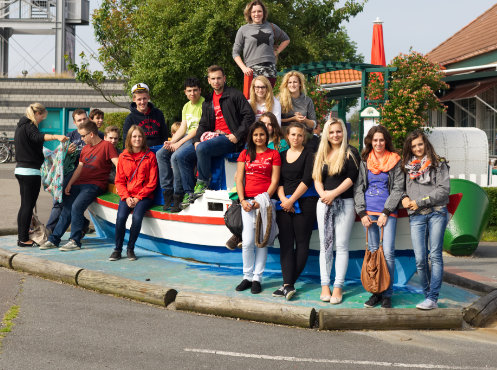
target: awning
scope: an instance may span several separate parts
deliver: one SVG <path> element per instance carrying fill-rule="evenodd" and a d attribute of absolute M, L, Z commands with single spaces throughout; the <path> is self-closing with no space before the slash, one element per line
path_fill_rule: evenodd
<path fill-rule="evenodd" d="M 453 90 L 449 92 L 445 95 L 440 98 L 440 102 L 444 102 L 465 99 L 474 97 L 497 85 L 497 78 L 491 78 L 493 79 L 482 80 L 456 86 Z"/>

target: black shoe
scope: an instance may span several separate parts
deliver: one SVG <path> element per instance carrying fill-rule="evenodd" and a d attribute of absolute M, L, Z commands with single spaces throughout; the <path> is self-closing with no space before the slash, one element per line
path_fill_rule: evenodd
<path fill-rule="evenodd" d="M 243 291 L 247 289 L 252 287 L 252 282 L 246 279 L 245 279 L 234 289 L 237 291 Z"/>
<path fill-rule="evenodd" d="M 381 307 L 384 308 L 392 308 L 391 299 L 391 297 L 383 297 L 381 303 Z"/>
<path fill-rule="evenodd" d="M 114 250 L 109 258 L 109 261 L 116 261 L 120 259 L 121 259 L 121 251 Z"/>
<path fill-rule="evenodd" d="M 30 240 L 29 239 L 28 242 L 24 242 L 18 241 L 17 243 L 19 247 L 25 247 L 32 248 L 30 247 L 36 248 L 40 246 L 35 242 Z M 29 241 L 31 241 L 31 243 L 29 243 Z"/>
<path fill-rule="evenodd" d="M 282 297 L 286 296 L 284 294 L 284 286 L 282 286 L 280 287 L 272 293 L 272 296 L 275 297 Z"/>
<path fill-rule="evenodd" d="M 137 258 L 134 252 L 135 251 L 131 249 L 127 249 L 127 259 L 131 261 L 133 261 L 137 260 Z"/>
<path fill-rule="evenodd" d="M 171 204 L 173 197 L 173 191 L 171 190 L 163 190 L 163 196 L 164 202 L 163 207 L 163 211 L 167 211 L 171 206 Z"/>
<path fill-rule="evenodd" d="M 256 281 L 253 281 L 252 284 L 251 289 L 251 293 L 254 294 L 259 294 L 262 290 L 262 288 L 260 282 Z"/>
<path fill-rule="evenodd" d="M 375 307 L 377 305 L 382 301 L 382 297 L 381 294 L 374 294 L 364 303 L 364 307 L 369 308 Z"/>
<path fill-rule="evenodd" d="M 173 205 L 170 210 L 171 213 L 177 213 L 181 211 L 181 205 L 184 195 L 185 194 L 175 194 L 177 193 L 173 194 Z"/>
<path fill-rule="evenodd" d="M 294 286 L 288 285 L 284 287 L 284 291 L 283 292 L 286 300 L 290 300 L 295 294 L 296 292 L 296 288 L 295 290 Z"/>
<path fill-rule="evenodd" d="M 238 245 L 241 241 L 239 237 L 233 234 L 228 240 L 225 245 L 229 250 L 236 250 L 236 249 Z"/>

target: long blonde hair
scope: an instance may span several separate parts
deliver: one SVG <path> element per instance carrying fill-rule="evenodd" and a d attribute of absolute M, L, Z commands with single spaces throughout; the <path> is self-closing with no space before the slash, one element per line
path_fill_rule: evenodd
<path fill-rule="evenodd" d="M 322 134 L 321 139 L 315 158 L 312 176 L 314 180 L 322 182 L 322 174 L 324 164 L 328 165 L 328 175 L 332 176 L 340 173 L 344 166 L 346 159 L 352 156 L 355 163 L 356 159 L 348 147 L 347 130 L 345 125 L 342 119 L 332 118 L 325 123 Z M 328 140 L 331 126 L 338 123 L 341 127 L 343 133 L 343 137 L 341 145 L 338 151 L 335 151 L 329 159 L 328 157 L 332 149 L 332 147 Z"/>
<path fill-rule="evenodd" d="M 300 83 L 300 93 L 306 96 L 306 80 L 304 76 L 301 72 L 295 71 L 290 71 L 284 75 L 283 79 L 280 86 L 280 92 L 278 96 L 282 109 L 282 113 L 287 113 L 293 110 L 293 107 L 291 94 L 288 88 L 288 84 L 289 78 L 295 76 L 299 79 Z"/>
<path fill-rule="evenodd" d="M 36 124 L 36 122 L 35 113 L 44 114 L 48 113 L 46 109 L 42 104 L 38 103 L 31 103 L 26 110 L 25 114 L 28 119 L 34 124 Z"/>
<path fill-rule="evenodd" d="M 251 84 L 250 91 L 250 104 L 255 114 L 256 113 L 257 107 L 257 97 L 255 93 L 255 81 L 260 81 L 266 86 L 265 107 L 267 112 L 272 112 L 273 107 L 274 103 L 274 97 L 271 84 L 269 80 L 264 76 L 258 76 L 253 79 Z"/>

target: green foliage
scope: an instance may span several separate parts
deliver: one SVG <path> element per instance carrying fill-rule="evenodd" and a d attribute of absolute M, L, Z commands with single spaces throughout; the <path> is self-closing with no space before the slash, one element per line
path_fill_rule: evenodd
<path fill-rule="evenodd" d="M 228 82 L 231 86 L 242 88 L 243 75 L 232 59 L 233 42 L 238 28 L 245 23 L 243 10 L 248 0 L 151 0 L 144 2 L 133 0 L 103 0 L 101 6 L 92 16 L 96 39 L 102 46 L 99 50 L 98 60 L 103 64 L 106 76 L 125 79 L 129 88 L 136 82 L 144 82 L 149 85 L 154 102 L 170 119 L 187 100 L 181 92 L 184 79 L 190 76 L 196 76 L 204 82 L 204 93 L 208 87 L 205 79 L 207 66 L 219 63 L 225 70 Z M 267 0 L 265 3 L 269 11 L 269 21 L 275 23 L 290 36 L 291 43 L 279 57 L 278 67 L 282 69 L 299 63 L 324 60 L 360 62 L 363 57 L 356 55 L 356 46 L 350 40 L 341 24 L 362 11 L 366 0 L 349 0 L 340 6 L 338 0 Z M 101 76 L 92 74 L 84 64 L 76 72 L 77 78 L 86 83 L 98 81 Z"/>
<path fill-rule="evenodd" d="M 497 188 L 493 187 L 484 187 L 483 189 L 486 193 L 489 198 L 490 206 L 491 211 L 489 219 L 488 226 L 497 226 Z"/>
<path fill-rule="evenodd" d="M 100 131 L 105 132 L 105 128 L 108 126 L 116 126 L 119 128 L 120 132 L 120 137 L 118 147 L 122 149 L 123 147 L 122 136 L 122 132 L 124 121 L 129 112 L 117 112 L 113 113 L 105 113 L 104 119 L 104 123 L 100 129 Z"/>
<path fill-rule="evenodd" d="M 381 123 L 390 131 L 396 148 L 401 148 L 408 133 L 425 125 L 428 111 L 433 110 L 443 111 L 445 107 L 434 94 L 435 91 L 448 88 L 447 84 L 442 80 L 444 76 L 439 66 L 432 63 L 420 53 L 411 50 L 410 54 L 401 54 L 393 59 L 389 67 L 397 67 L 396 71 L 392 73 L 392 77 L 387 91 L 389 100 L 378 107 L 381 114 Z M 384 82 L 373 77 L 368 87 L 369 98 L 383 99 Z"/>
<path fill-rule="evenodd" d="M 327 93 L 328 93 L 325 89 L 321 88 L 319 84 L 313 78 L 308 81 L 307 86 L 307 95 L 312 99 L 315 109 L 317 121 L 318 125 L 324 126 L 324 125 L 331 110 L 336 103 L 336 101 L 327 98 Z"/>

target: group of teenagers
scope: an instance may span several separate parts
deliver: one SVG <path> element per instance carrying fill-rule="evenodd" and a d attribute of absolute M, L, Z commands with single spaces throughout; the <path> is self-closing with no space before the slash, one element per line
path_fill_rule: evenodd
<path fill-rule="evenodd" d="M 383 228 L 383 248 L 391 279 L 390 287 L 380 294 L 373 294 L 365 303 L 365 307 L 391 307 L 395 266 L 395 237 L 398 209 L 402 204 L 409 212 L 413 248 L 425 298 L 417 307 L 421 309 L 436 309 L 443 271 L 442 250 L 449 195 L 449 171 L 446 161 L 438 157 L 423 131 L 414 131 L 406 139 L 402 158 L 395 152 L 389 132 L 381 125 L 372 127 L 365 139 L 362 154 L 348 144 L 347 131 L 343 121 L 333 118 L 325 123 L 321 139 L 312 132 L 319 127 L 312 101 L 306 94 L 305 76 L 295 70 L 283 76 L 277 99 L 272 91 L 276 78 L 276 58 L 290 42 L 288 36 L 275 25 L 266 21 L 267 11 L 262 1 L 254 0 L 245 7 L 246 24 L 237 32 L 232 55 L 249 83 L 248 100 L 240 91 L 226 85 L 226 77 L 222 67 L 214 65 L 207 69 L 208 82 L 213 91 L 204 98 L 197 78 L 188 78 L 183 86 L 187 99 L 176 132 L 168 140 L 168 128 L 162 112 L 151 103 L 149 87 L 141 82 L 131 89 L 133 101 L 123 126 L 124 149 L 121 154 L 99 129 L 95 120 L 82 119 L 75 131 L 82 146 L 75 167 L 64 180 L 64 196 L 52 234 L 40 249 L 58 248 L 64 231 L 71 225 L 70 239 L 60 251 L 79 250 L 88 223 L 83 213 L 97 196 L 106 191 L 112 165 L 116 166 L 115 187 L 120 198 L 116 222 L 116 243 L 109 260 L 121 260 L 127 219 L 132 212 L 132 220 L 127 247 L 127 259 L 136 260 L 134 248 L 145 212 L 153 203 L 153 194 L 158 182 L 164 196 L 164 211 L 179 212 L 204 194 L 212 179 L 212 159 L 231 153 L 239 153 L 235 181 L 242 214 L 243 232 L 240 238 L 234 235 L 225 245 L 230 249 L 242 248 L 243 279 L 235 290 L 259 293 L 267 256 L 267 247 L 257 248 L 255 220 L 257 212 L 263 212 L 274 199 L 280 202 L 274 215 L 276 228 L 270 233 L 268 247 L 278 234 L 283 283 L 272 295 L 290 300 L 296 293 L 295 284 L 306 265 L 313 226 L 317 219 L 320 241 L 321 300 L 335 304 L 341 303 L 349 255 L 349 239 L 357 212 L 368 233 L 368 246 L 371 251 L 377 250 L 380 242 L 379 228 Z M 37 126 L 48 115 L 43 105 L 35 103 L 30 106 L 18 124 L 15 136 L 17 166 L 15 172 L 20 186 L 21 204 L 18 216 L 18 244 L 25 247 L 36 246 L 29 238 L 29 225 L 40 187 L 40 168 L 43 162 L 43 142 L 50 140 L 68 141 L 69 137 L 41 133 Z M 333 289 L 329 288 L 335 250 L 336 254 Z M 155 154 L 149 149 L 155 146 L 161 147 Z"/>

